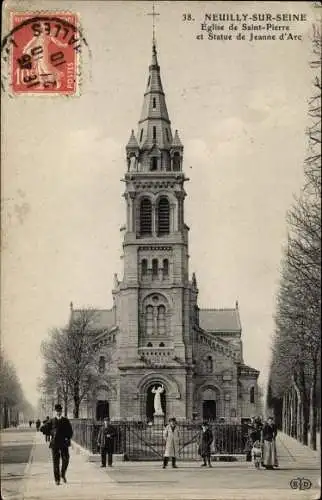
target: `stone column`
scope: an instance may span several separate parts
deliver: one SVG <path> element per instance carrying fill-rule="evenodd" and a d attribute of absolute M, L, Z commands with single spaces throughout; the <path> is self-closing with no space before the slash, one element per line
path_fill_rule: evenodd
<path fill-rule="evenodd" d="M 170 232 L 174 232 L 177 231 L 177 220 L 176 213 L 175 208 L 176 210 L 176 205 L 175 203 L 171 203 L 170 206 Z"/>
<path fill-rule="evenodd" d="M 157 222 L 156 217 L 157 216 L 156 211 L 156 204 L 154 201 L 152 204 L 152 233 L 153 237 L 156 237 L 157 226 Z"/>
<path fill-rule="evenodd" d="M 128 202 L 128 230 L 131 232 L 135 231 L 134 230 L 134 205 L 135 193 L 129 193 Z"/>

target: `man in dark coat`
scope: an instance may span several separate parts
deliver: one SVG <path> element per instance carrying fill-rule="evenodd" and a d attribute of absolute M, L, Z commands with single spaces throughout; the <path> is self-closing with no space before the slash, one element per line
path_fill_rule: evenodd
<path fill-rule="evenodd" d="M 106 417 L 103 422 L 103 424 L 100 429 L 97 440 L 97 445 L 100 450 L 101 456 L 101 467 L 106 467 L 106 455 L 108 458 L 108 466 L 111 467 L 113 459 L 114 443 L 116 436 L 116 430 L 110 423 L 110 418 Z"/>
<path fill-rule="evenodd" d="M 72 427 L 68 418 L 62 416 L 62 406 L 56 403 L 55 408 L 56 416 L 48 421 L 48 422 L 41 427 L 41 431 L 45 434 L 49 434 L 51 438 L 49 446 L 52 451 L 54 477 L 56 485 L 60 485 L 60 477 L 66 484 L 66 473 L 69 462 L 69 449 L 70 443 L 73 433 Z M 60 473 L 60 457 L 62 462 Z"/>
<path fill-rule="evenodd" d="M 206 466 L 208 462 L 208 467 L 212 467 L 211 462 L 211 445 L 213 441 L 213 434 L 207 422 L 202 423 L 202 427 L 200 435 L 199 450 L 198 450 L 200 455 L 203 459 L 203 464 L 200 466 Z"/>

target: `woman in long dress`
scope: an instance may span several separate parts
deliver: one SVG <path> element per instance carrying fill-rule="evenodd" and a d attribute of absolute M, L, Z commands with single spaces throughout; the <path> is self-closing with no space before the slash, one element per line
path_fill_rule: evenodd
<path fill-rule="evenodd" d="M 278 459 L 277 455 L 276 444 L 277 428 L 274 422 L 272 417 L 269 417 L 265 423 L 262 430 L 262 435 L 263 459 L 262 465 L 267 469 L 273 469 L 274 467 L 278 467 Z"/>

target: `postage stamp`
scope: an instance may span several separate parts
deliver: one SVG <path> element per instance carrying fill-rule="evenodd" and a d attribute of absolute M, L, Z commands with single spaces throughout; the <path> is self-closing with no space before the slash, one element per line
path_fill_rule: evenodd
<path fill-rule="evenodd" d="M 11 90 L 13 94 L 53 94 L 76 95 L 78 86 L 78 70 L 79 56 L 82 40 L 78 29 L 79 21 L 77 13 L 54 13 L 36 16 L 32 13 L 11 13 L 11 36 L 9 42 L 11 46 L 11 55 L 8 69 L 11 82 Z"/>

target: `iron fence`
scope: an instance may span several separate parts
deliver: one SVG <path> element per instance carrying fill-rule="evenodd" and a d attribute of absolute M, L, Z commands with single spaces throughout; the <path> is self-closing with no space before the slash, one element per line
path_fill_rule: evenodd
<path fill-rule="evenodd" d="M 144 422 L 126 421 L 113 421 L 112 424 L 117 432 L 114 442 L 114 453 L 123 455 L 125 460 L 160 460 L 163 455 L 165 445 L 163 435 L 164 425 L 150 425 Z M 211 423 L 210 427 L 213 433 L 214 440 L 211 446 L 211 454 L 220 457 L 226 456 L 228 460 L 236 455 L 243 454 L 247 455 L 249 446 L 248 426 L 240 424 Z M 178 422 L 180 436 L 179 459 L 184 460 L 199 460 L 198 450 L 201 428 L 199 423 Z M 74 441 L 93 453 L 98 453 L 97 444 L 98 431 L 102 423 L 86 419 L 73 419 L 72 423 L 74 432 Z"/>

